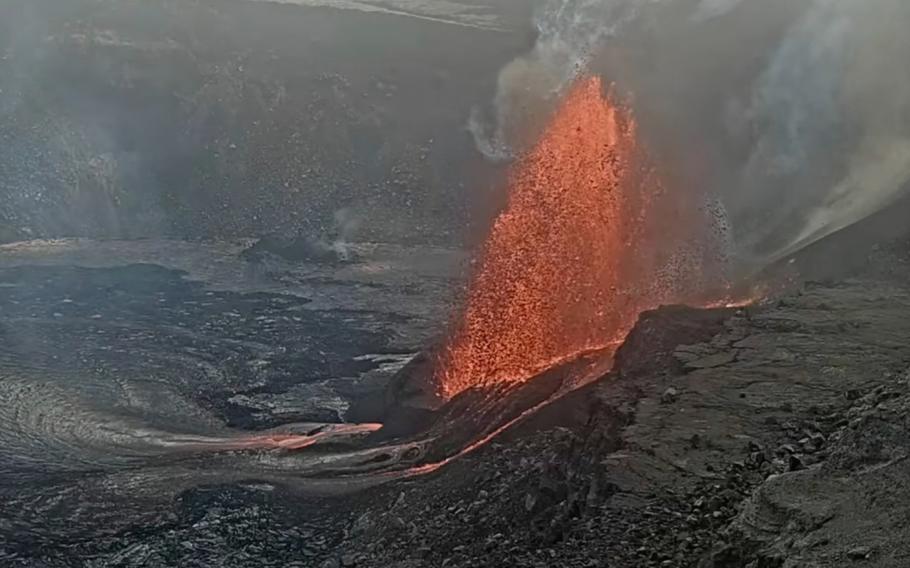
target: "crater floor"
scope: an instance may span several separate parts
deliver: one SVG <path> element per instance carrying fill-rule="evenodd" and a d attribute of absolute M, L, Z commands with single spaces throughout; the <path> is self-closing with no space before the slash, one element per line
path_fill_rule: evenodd
<path fill-rule="evenodd" d="M 910 384 L 910 291 L 903 259 L 880 250 L 856 277 L 805 285 L 767 304 L 739 310 L 699 310 L 669 307 L 644 314 L 603 379 L 559 400 L 480 449 L 433 473 L 341 495 L 316 494 L 269 472 L 273 454 L 175 455 L 163 445 L 190 436 L 228 437 L 333 410 L 343 419 L 344 403 L 386 384 L 376 359 L 416 351 L 429 340 L 451 297 L 458 254 L 440 250 L 364 249 L 362 266 L 318 267 L 271 265 L 245 276 L 232 244 L 141 243 L 30 243 L 5 249 L 0 274 L 3 320 L 0 453 L 0 561 L 9 566 L 257 566 L 306 567 L 539 566 L 543 567 L 720 566 L 784 567 L 907 566 L 910 553 L 907 527 Z M 313 394 L 311 376 L 321 383 L 323 400 Z M 350 376 L 348 391 L 335 380 Z"/>

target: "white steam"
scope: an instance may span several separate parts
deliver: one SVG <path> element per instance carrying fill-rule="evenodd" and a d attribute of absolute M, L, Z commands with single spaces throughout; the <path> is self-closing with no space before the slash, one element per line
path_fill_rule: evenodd
<path fill-rule="evenodd" d="M 537 40 L 531 52 L 508 63 L 499 73 L 490 124 L 485 122 L 480 109 L 475 109 L 469 120 L 468 129 L 473 134 L 478 150 L 490 160 L 499 161 L 510 159 L 521 145 L 526 133 L 524 130 L 533 119 L 546 111 L 564 90 L 587 66 L 604 41 L 633 19 L 642 5 L 654 3 L 662 0 L 546 0 L 537 12 L 534 21 L 538 34 Z"/>
<path fill-rule="evenodd" d="M 718 17 L 730 11 L 744 0 L 701 0 L 692 17 L 693 21 L 701 22 Z"/>
<path fill-rule="evenodd" d="M 900 194 L 910 176 L 910 101 L 910 73 L 906 65 L 910 44 L 901 31 L 910 13 L 903 0 L 817 0 L 785 37 L 755 88 L 749 119 L 759 134 L 733 199 L 738 206 L 737 231 L 743 252 L 767 263 L 793 253 L 886 207 Z"/>
<path fill-rule="evenodd" d="M 337 256 L 339 260 L 346 261 L 352 260 L 353 254 L 350 241 L 356 234 L 360 228 L 362 223 L 362 218 L 350 208 L 343 208 L 336 211 L 333 216 L 335 228 L 335 237 L 329 247 Z"/>
<path fill-rule="evenodd" d="M 616 35 L 638 17 L 642 9 L 648 6 L 668 3 L 673 0 L 545 0 L 536 12 L 534 23 L 538 36 L 532 51 L 508 63 L 500 72 L 492 108 L 485 112 L 476 107 L 469 118 L 467 128 L 474 138 L 477 149 L 491 161 L 505 161 L 511 159 L 526 140 L 528 124 L 545 113 L 564 90 L 578 75 L 586 70 L 591 60 L 601 50 L 608 39 Z M 733 9 L 742 0 L 702 0 L 693 14 L 693 18 L 706 19 L 717 17 Z"/>
<path fill-rule="evenodd" d="M 648 131 L 675 160 L 684 163 L 695 150 L 715 160 L 704 168 L 711 173 L 693 195 L 709 192 L 722 199 L 730 219 L 736 257 L 755 268 L 777 261 L 884 208 L 901 196 L 910 176 L 910 58 L 910 3 L 905 0 L 770 0 L 752 3 L 736 0 L 544 0 L 534 20 L 539 35 L 533 50 L 502 68 L 491 108 L 473 113 L 468 124 L 479 150 L 490 160 L 507 161 L 532 140 L 536 129 L 569 84 L 605 54 L 625 53 L 611 48 L 627 48 L 635 63 L 606 78 L 623 88 L 628 78 L 638 102 L 648 101 Z M 728 130 L 711 128 L 719 115 L 727 119 Z M 699 148 L 686 147 L 688 139 Z"/>

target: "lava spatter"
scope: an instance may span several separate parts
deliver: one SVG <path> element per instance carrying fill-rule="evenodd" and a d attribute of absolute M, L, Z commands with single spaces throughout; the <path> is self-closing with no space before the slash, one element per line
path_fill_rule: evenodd
<path fill-rule="evenodd" d="M 469 388 L 523 381 L 575 354 L 620 343 L 642 311 L 669 302 L 682 301 L 702 286 L 708 272 L 705 250 L 699 239 L 696 218 L 680 200 L 667 191 L 639 145 L 637 127 L 630 113 L 609 95 L 604 95 L 601 80 L 592 77 L 579 80 L 568 93 L 537 142 L 515 165 L 509 175 L 507 204 L 494 222 L 477 260 L 476 269 L 470 281 L 464 310 L 441 353 L 435 376 L 442 398 L 448 399 Z"/>

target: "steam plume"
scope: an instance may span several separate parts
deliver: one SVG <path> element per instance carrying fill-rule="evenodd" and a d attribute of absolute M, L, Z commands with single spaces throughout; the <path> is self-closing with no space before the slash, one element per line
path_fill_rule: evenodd
<path fill-rule="evenodd" d="M 907 118 L 909 109 L 910 73 L 903 62 L 910 53 L 910 44 L 901 29 L 910 16 L 907 4 L 898 0 L 872 0 L 860 3 L 847 0 L 816 0 L 802 19 L 791 29 L 757 82 L 748 119 L 759 131 L 734 199 L 740 204 L 738 233 L 743 250 L 768 262 L 782 258 L 889 205 L 898 195 L 910 175 L 910 139 Z"/>
<path fill-rule="evenodd" d="M 695 21 L 703 21 L 723 15 L 737 6 L 743 0 L 701 0 L 694 13 L 692 19 Z"/>
<path fill-rule="evenodd" d="M 478 148 L 489 160 L 500 161 L 512 158 L 517 147 L 526 142 L 524 130 L 533 118 L 546 111 L 579 73 L 585 69 L 598 47 L 624 24 L 633 19 L 640 5 L 657 0 L 547 0 L 534 17 L 538 38 L 531 52 L 510 62 L 500 72 L 497 83 L 497 90 L 493 103 L 493 124 L 484 125 L 480 110 L 476 108 L 469 121 L 469 129 L 474 136 Z"/>
<path fill-rule="evenodd" d="M 647 123 L 648 141 L 673 162 L 701 161 L 702 177 L 674 190 L 718 200 L 729 216 L 733 238 L 733 255 L 751 270 L 775 262 L 890 205 L 900 195 L 910 177 L 910 67 L 910 39 L 904 30 L 910 21 L 910 4 L 900 0 L 797 0 L 748 3 L 732 0 L 545 0 L 534 20 L 539 35 L 532 51 L 506 65 L 499 75 L 496 95 L 487 114 L 475 110 L 469 125 L 480 151 L 492 160 L 507 160 L 533 140 L 536 124 L 580 72 L 605 60 L 634 58 L 634 63 L 608 66 L 608 78 L 634 97 L 638 117 Z"/>
<path fill-rule="evenodd" d="M 578 75 L 585 71 L 609 38 L 613 37 L 636 19 L 644 7 L 665 3 L 671 0 L 546 0 L 536 13 L 534 23 L 538 36 L 532 51 L 508 63 L 498 75 L 496 95 L 492 104 L 492 123 L 485 123 L 482 111 L 476 107 L 469 120 L 468 128 L 474 137 L 478 150 L 491 161 L 511 160 L 518 148 L 528 143 L 528 131 L 534 132 L 534 123 L 540 119 Z M 716 17 L 734 8 L 742 0 L 702 0 L 694 15 L 701 19 Z"/>

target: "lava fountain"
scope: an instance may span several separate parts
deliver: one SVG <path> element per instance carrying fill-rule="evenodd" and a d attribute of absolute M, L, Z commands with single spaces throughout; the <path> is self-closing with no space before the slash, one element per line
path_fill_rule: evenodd
<path fill-rule="evenodd" d="M 465 310 L 454 326 L 437 364 L 435 381 L 444 400 L 471 388 L 523 382 L 560 362 L 584 352 L 610 348 L 621 343 L 641 312 L 668 303 L 701 302 L 710 279 L 716 282 L 722 262 L 717 213 L 700 200 L 669 193 L 639 143 L 638 129 L 631 114 L 611 95 L 605 94 L 599 78 L 581 78 L 566 95 L 536 144 L 516 162 L 509 175 L 507 203 L 493 223 L 468 286 Z"/>
<path fill-rule="evenodd" d="M 507 203 L 490 228 L 469 281 L 465 308 L 440 352 L 433 373 L 443 403 L 426 423 L 407 414 L 386 433 L 380 424 L 347 424 L 296 432 L 297 427 L 237 438 L 206 439 L 182 437 L 168 442 L 172 447 L 211 451 L 285 451 L 287 460 L 272 456 L 254 463 L 259 473 L 292 474 L 326 488 L 336 480 L 342 487 L 358 487 L 431 472 L 481 447 L 496 436 L 587 381 L 602 377 L 609 369 L 613 354 L 643 311 L 674 302 L 716 307 L 729 304 L 725 275 L 723 210 L 687 191 L 667 191 L 663 177 L 640 145 L 638 128 L 629 111 L 604 89 L 597 78 L 582 78 L 569 90 L 536 144 L 517 161 L 509 174 Z M 318 446 L 336 446 L 333 451 L 300 452 Z M 417 371 L 401 379 L 425 377 Z"/>

